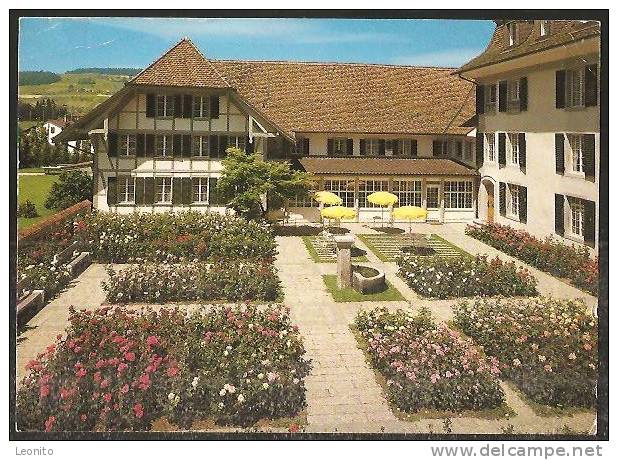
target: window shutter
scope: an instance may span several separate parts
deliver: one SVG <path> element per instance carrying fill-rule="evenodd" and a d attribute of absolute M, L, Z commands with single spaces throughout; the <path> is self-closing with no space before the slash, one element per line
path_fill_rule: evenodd
<path fill-rule="evenodd" d="M 210 156 L 215 157 L 217 156 L 218 150 L 219 139 L 217 135 L 210 135 L 209 138 L 209 150 Z"/>
<path fill-rule="evenodd" d="M 135 201 L 136 205 L 143 205 L 145 202 L 144 192 L 145 184 L 145 179 L 141 177 L 137 177 L 135 180 Z"/>
<path fill-rule="evenodd" d="M 585 93 L 585 106 L 597 106 L 597 64 L 593 64 L 595 65 L 586 66 L 584 77 Z"/>
<path fill-rule="evenodd" d="M 555 194 L 555 232 L 560 235 L 564 235 L 564 196 L 560 194 Z"/>
<path fill-rule="evenodd" d="M 145 137 L 145 155 L 148 156 L 154 156 L 155 147 L 154 136 L 153 134 L 146 134 Z"/>
<path fill-rule="evenodd" d="M 379 139 L 378 143 L 379 147 L 379 155 L 385 155 L 385 140 L 383 139 Z"/>
<path fill-rule="evenodd" d="M 176 135 L 173 135 L 173 147 L 172 156 L 181 156 L 182 152 L 182 136 L 178 134 L 174 134 Z"/>
<path fill-rule="evenodd" d="M 182 204 L 182 178 L 178 177 L 174 177 L 172 180 L 172 202 L 175 206 L 176 205 Z"/>
<path fill-rule="evenodd" d="M 411 145 L 411 156 L 413 157 L 417 157 L 418 155 L 418 149 L 417 140 L 415 139 L 413 139 L 410 141 Z"/>
<path fill-rule="evenodd" d="M 183 98 L 183 110 L 182 117 L 185 118 L 191 118 L 192 116 L 193 96 L 191 95 L 184 95 Z"/>
<path fill-rule="evenodd" d="M 349 138 L 347 140 L 347 154 L 349 155 L 353 155 L 353 139 Z"/>
<path fill-rule="evenodd" d="M 526 170 L 526 134 L 524 133 L 518 133 L 519 160 L 519 165 L 522 170 Z"/>
<path fill-rule="evenodd" d="M 592 134 L 585 134 L 583 137 L 583 143 L 582 147 L 583 149 L 584 170 L 586 178 L 593 181 L 595 180 L 596 161 L 595 154 L 595 136 Z"/>
<path fill-rule="evenodd" d="M 477 85 L 476 88 L 476 110 L 477 114 L 483 114 L 484 112 L 484 93 L 485 87 L 482 85 Z"/>
<path fill-rule="evenodd" d="M 183 177 L 182 179 L 181 177 L 182 185 L 182 198 L 181 203 L 186 205 L 190 205 L 192 202 L 192 182 L 191 178 L 187 177 Z"/>
<path fill-rule="evenodd" d="M 182 108 L 182 103 L 183 99 L 182 95 L 178 94 L 174 95 L 174 115 L 177 119 L 181 117 L 183 113 Z"/>
<path fill-rule="evenodd" d="M 566 74 L 565 70 L 557 70 L 555 76 L 556 83 L 555 88 L 556 93 L 555 96 L 555 104 L 556 108 L 565 108 L 565 100 L 566 78 Z"/>
<path fill-rule="evenodd" d="M 217 178 L 208 178 L 209 183 L 208 190 L 209 194 L 208 199 L 210 207 L 211 206 L 216 206 L 220 204 L 220 202 L 218 194 L 216 191 Z"/>
<path fill-rule="evenodd" d="M 594 244 L 596 239 L 596 206 L 594 201 L 584 200 L 584 241 L 588 243 Z"/>
<path fill-rule="evenodd" d="M 441 141 L 437 140 L 433 140 L 433 156 L 437 156 L 440 155 L 441 152 L 440 151 L 442 143 Z"/>
<path fill-rule="evenodd" d="M 117 204 L 117 177 L 113 176 L 109 176 L 111 177 L 108 177 L 107 198 L 107 202 L 108 206 L 111 206 Z"/>
<path fill-rule="evenodd" d="M 394 155 L 398 155 L 403 152 L 401 152 L 401 146 L 402 142 L 399 140 L 393 140 L 392 143 L 392 150 Z"/>
<path fill-rule="evenodd" d="M 156 101 L 155 94 L 149 92 L 146 96 L 146 117 L 149 118 L 153 118 L 155 117 L 156 109 Z"/>
<path fill-rule="evenodd" d="M 527 223 L 527 187 L 519 186 L 519 221 L 522 223 Z"/>
<path fill-rule="evenodd" d="M 555 153 L 556 173 L 564 174 L 565 167 L 564 146 L 564 135 L 561 133 L 555 133 Z"/>
<path fill-rule="evenodd" d="M 190 157 L 192 153 L 192 146 L 191 135 L 183 135 L 182 138 L 182 156 L 185 157 Z"/>
<path fill-rule="evenodd" d="M 327 143 L 327 153 L 328 155 L 332 155 L 334 150 L 334 141 L 332 138 L 328 138 Z"/>
<path fill-rule="evenodd" d="M 481 168 L 483 166 L 484 160 L 484 133 L 478 132 L 477 130 L 476 139 L 476 164 L 477 168 Z"/>
<path fill-rule="evenodd" d="M 505 216 L 506 214 L 506 184 L 503 182 L 499 182 L 499 211 L 500 215 Z"/>
<path fill-rule="evenodd" d="M 227 136 L 219 136 L 219 147 L 218 152 L 221 157 L 225 156 L 226 154 L 226 149 L 228 148 L 229 144 L 229 140 Z"/>
<path fill-rule="evenodd" d="M 506 134 L 504 133 L 498 133 L 498 162 L 500 166 L 505 166 L 506 164 Z"/>
<path fill-rule="evenodd" d="M 191 187 L 191 191 L 194 188 L 199 186 L 199 178 L 195 177 L 191 177 L 193 178 L 189 178 Z M 190 203 L 193 203 L 193 195 L 191 192 L 191 196 Z"/>
<path fill-rule="evenodd" d="M 521 78 L 520 79 L 519 98 L 520 104 L 520 111 L 527 111 L 528 101 L 528 92 L 527 77 L 523 77 Z"/>
<path fill-rule="evenodd" d="M 506 112 L 507 110 L 507 81 L 500 81 L 499 84 L 499 98 L 498 103 L 499 107 L 498 108 L 499 112 Z"/>
<path fill-rule="evenodd" d="M 117 133 L 109 132 L 108 135 L 108 156 L 111 157 L 116 157 L 118 152 L 118 137 Z"/>
<path fill-rule="evenodd" d="M 214 96 L 210 96 L 210 117 L 211 119 L 215 119 L 219 118 L 220 114 L 220 110 L 219 97 L 218 95 L 212 95 Z"/>
<path fill-rule="evenodd" d="M 361 155 L 365 155 L 366 151 L 366 140 L 364 139 L 360 139 L 360 153 Z"/>
<path fill-rule="evenodd" d="M 145 154 L 145 134 L 138 134 L 137 137 L 136 152 L 138 157 L 143 157 Z"/>
<path fill-rule="evenodd" d="M 144 204 L 154 204 L 155 195 L 154 190 L 155 192 L 155 181 L 154 177 L 146 177 L 144 180 Z"/>
<path fill-rule="evenodd" d="M 303 154 L 308 155 L 309 155 L 310 145 L 310 143 L 309 138 L 304 138 L 303 141 Z"/>

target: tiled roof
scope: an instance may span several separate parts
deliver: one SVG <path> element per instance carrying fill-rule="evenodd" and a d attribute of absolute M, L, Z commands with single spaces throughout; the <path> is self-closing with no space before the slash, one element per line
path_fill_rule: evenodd
<path fill-rule="evenodd" d="M 494 64 L 555 47 L 565 45 L 583 39 L 600 35 L 600 24 L 596 21 L 558 20 L 549 20 L 549 35 L 540 36 L 540 27 L 537 21 L 518 21 L 519 42 L 513 46 L 508 46 L 507 39 L 507 22 L 498 24 L 490 41 L 485 51 L 458 69 L 456 73 L 461 73 L 469 70 Z"/>
<path fill-rule="evenodd" d="M 167 52 L 148 67 L 131 79 L 127 84 L 138 85 L 168 86 L 183 87 L 226 88 L 230 86 L 209 60 L 205 58 L 190 40 L 185 38 Z"/>
<path fill-rule="evenodd" d="M 46 123 L 52 124 L 58 127 L 63 128 L 69 124 L 68 122 L 63 119 L 50 119 L 52 120 L 47 120 Z"/>
<path fill-rule="evenodd" d="M 343 174 L 366 175 L 429 175 L 464 176 L 477 175 L 476 170 L 449 159 L 436 158 L 328 158 L 305 157 L 298 160 L 305 171 L 318 174 Z"/>
<path fill-rule="evenodd" d="M 453 69 L 399 66 L 326 63 L 239 61 L 213 61 L 214 65 L 238 92 L 240 96 L 278 125 L 290 132 L 444 134 L 466 134 L 473 128 L 464 126 L 474 114 L 474 89 L 472 85 L 452 74 Z"/>

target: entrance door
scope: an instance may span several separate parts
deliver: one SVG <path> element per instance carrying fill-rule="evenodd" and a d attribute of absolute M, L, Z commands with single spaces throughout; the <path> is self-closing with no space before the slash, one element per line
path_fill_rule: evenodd
<path fill-rule="evenodd" d="M 494 221 L 494 195 L 492 190 L 492 193 L 488 193 L 487 200 L 487 222 L 489 223 L 493 223 Z"/>
<path fill-rule="evenodd" d="M 427 184 L 426 190 L 427 202 L 427 210 L 434 209 L 438 209 L 440 206 L 439 196 L 440 186 L 439 184 Z"/>

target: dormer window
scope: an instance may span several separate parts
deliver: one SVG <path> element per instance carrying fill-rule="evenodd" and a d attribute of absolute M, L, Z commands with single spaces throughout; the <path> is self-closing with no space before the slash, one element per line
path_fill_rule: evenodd
<path fill-rule="evenodd" d="M 548 35 L 549 33 L 549 21 L 547 20 L 541 20 L 540 23 L 540 36 L 543 37 Z"/>
<path fill-rule="evenodd" d="M 508 42 L 509 46 L 513 46 L 517 44 L 518 35 L 517 32 L 517 23 L 515 22 L 511 22 L 507 24 L 508 38 Z"/>

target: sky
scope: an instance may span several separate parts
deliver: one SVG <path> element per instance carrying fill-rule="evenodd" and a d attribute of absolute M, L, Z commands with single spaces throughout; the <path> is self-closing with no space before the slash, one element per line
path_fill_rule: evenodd
<path fill-rule="evenodd" d="M 494 28 L 493 20 L 454 20 L 408 19 L 384 20 L 362 19 L 277 19 L 149 18 L 22 18 L 20 22 L 19 45 L 19 70 L 46 70 L 61 72 L 81 67 L 146 67 L 185 36 L 189 37 L 208 58 L 220 59 L 316 61 L 321 62 L 346 62 L 457 67 L 481 52 L 486 47 Z"/>

